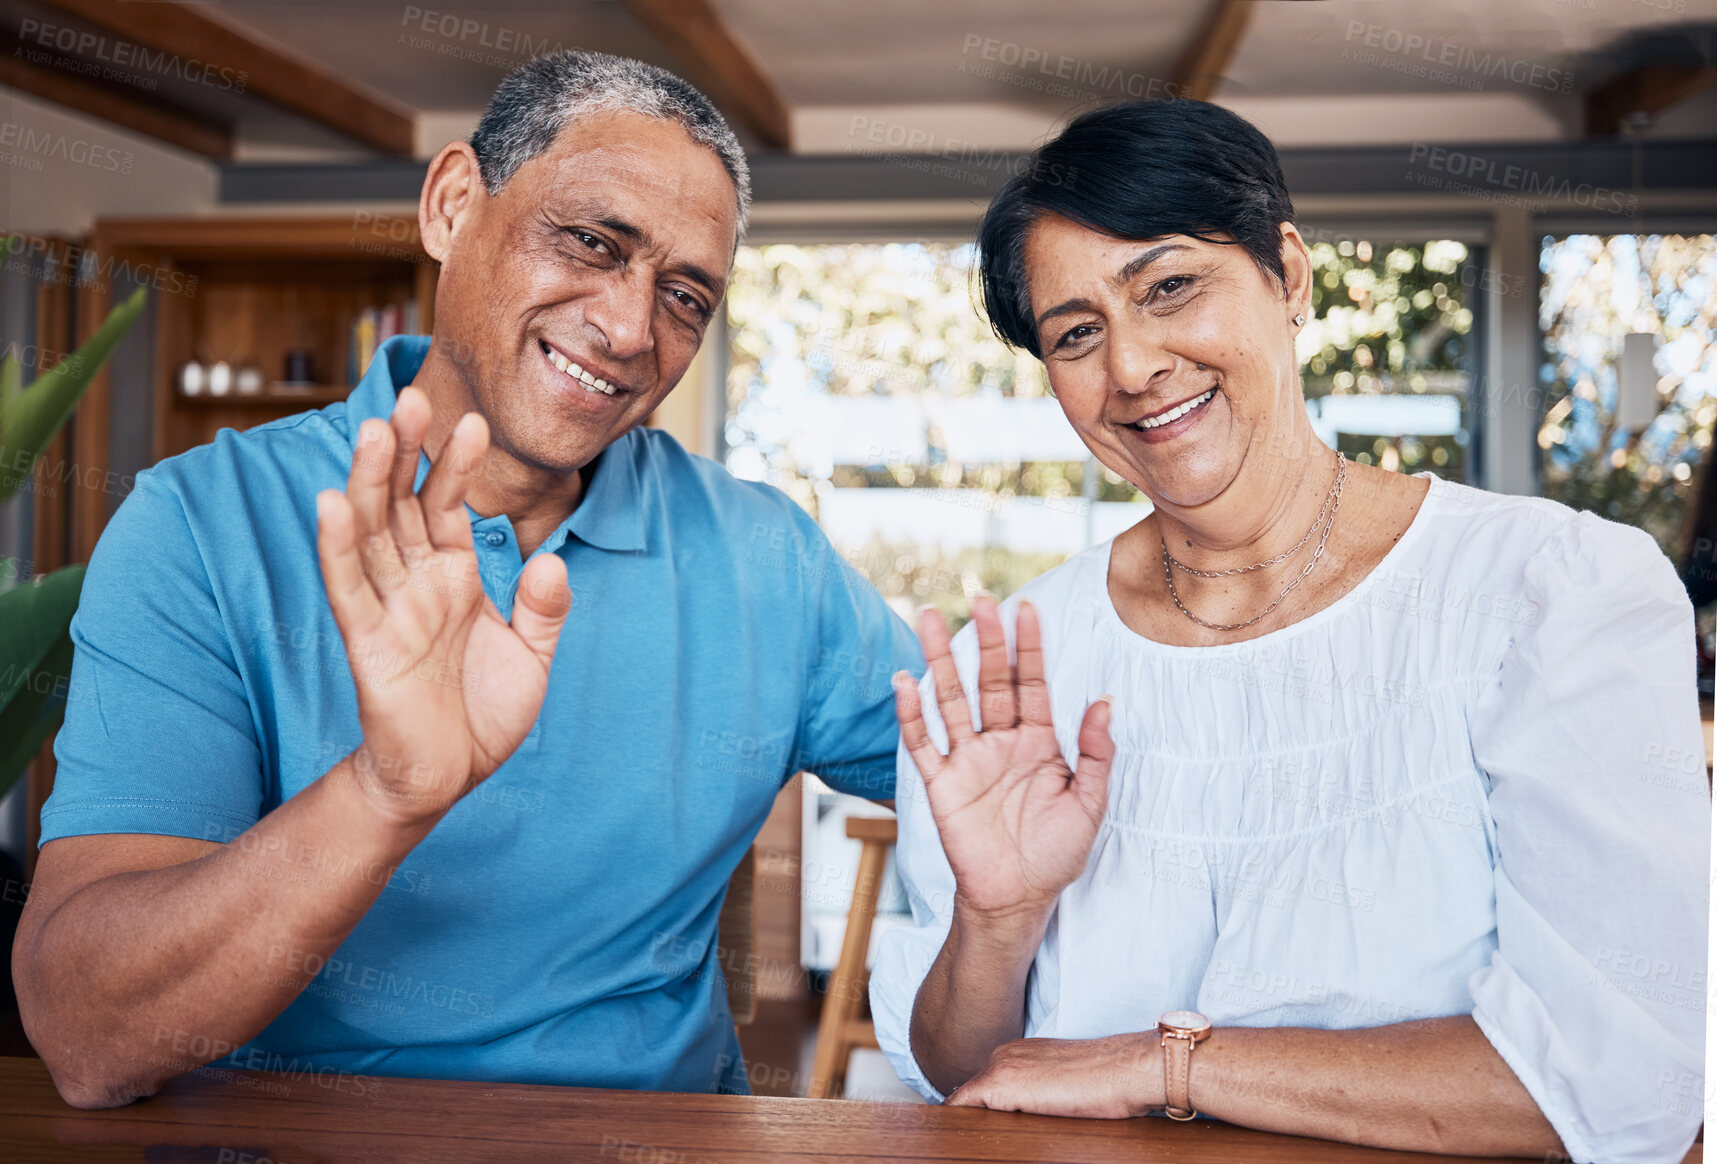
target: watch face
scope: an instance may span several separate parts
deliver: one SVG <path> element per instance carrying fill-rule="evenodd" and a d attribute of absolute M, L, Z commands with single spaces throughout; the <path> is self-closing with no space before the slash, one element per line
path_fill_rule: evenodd
<path fill-rule="evenodd" d="M 1160 1025 L 1183 1030 L 1190 1030 L 1194 1031 L 1206 1029 L 1211 1025 L 1209 1019 L 1197 1012 L 1187 1011 L 1172 1011 L 1162 1015 L 1159 1021 Z"/>

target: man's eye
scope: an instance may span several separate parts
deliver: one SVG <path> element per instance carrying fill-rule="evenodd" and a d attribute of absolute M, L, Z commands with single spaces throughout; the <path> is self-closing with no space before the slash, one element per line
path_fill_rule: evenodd
<path fill-rule="evenodd" d="M 602 238 L 582 229 L 567 227 L 561 227 L 561 231 L 564 236 L 572 238 L 583 248 L 597 254 L 605 255 L 611 253 L 608 245 Z"/>
<path fill-rule="evenodd" d="M 701 319 L 708 313 L 702 302 L 695 297 L 684 291 L 676 289 L 670 289 L 670 295 L 678 304 L 688 309 Z"/>

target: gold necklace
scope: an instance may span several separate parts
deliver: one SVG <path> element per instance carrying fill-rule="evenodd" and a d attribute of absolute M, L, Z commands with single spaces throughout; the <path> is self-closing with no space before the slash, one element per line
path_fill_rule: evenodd
<path fill-rule="evenodd" d="M 1189 619 L 1206 628 L 1219 631 L 1234 631 L 1254 625 L 1273 612 L 1292 590 L 1311 573 L 1322 554 L 1338 510 L 1345 476 L 1345 456 L 1338 451 L 1336 477 L 1313 524 L 1295 546 L 1271 559 L 1251 565 L 1218 571 L 1203 571 L 1192 568 L 1173 558 L 1160 532 L 1159 536 L 1168 591 L 1176 607 Z M 1196 577 L 1215 578 L 1246 573 L 1280 563 L 1299 551 L 1321 525 L 1324 529 L 1310 560 L 1302 571 L 1292 579 L 1266 608 L 1253 618 L 1235 624 L 1217 624 L 1209 622 L 1192 613 L 1182 602 L 1175 588 L 1173 577 L 1174 566 Z"/>

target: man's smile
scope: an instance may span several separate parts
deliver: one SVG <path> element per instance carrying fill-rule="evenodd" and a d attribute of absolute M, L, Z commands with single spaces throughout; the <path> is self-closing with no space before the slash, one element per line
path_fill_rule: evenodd
<path fill-rule="evenodd" d="M 552 366 L 565 377 L 582 385 L 586 392 L 608 395 L 625 394 L 627 390 L 624 384 L 597 375 L 574 360 L 546 340 L 539 340 L 539 346 Z"/>

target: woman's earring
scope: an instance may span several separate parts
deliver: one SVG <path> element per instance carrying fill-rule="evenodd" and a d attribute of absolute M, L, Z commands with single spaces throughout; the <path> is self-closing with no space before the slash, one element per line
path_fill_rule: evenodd
<path fill-rule="evenodd" d="M 1297 326 L 1303 326 L 1305 321 L 1305 317 L 1303 313 L 1297 313 L 1294 318 L 1294 324 Z"/>

